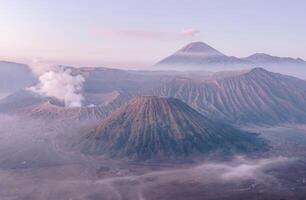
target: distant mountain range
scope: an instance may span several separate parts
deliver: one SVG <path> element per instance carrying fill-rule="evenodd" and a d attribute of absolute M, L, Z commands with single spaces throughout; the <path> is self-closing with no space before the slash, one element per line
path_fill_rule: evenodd
<path fill-rule="evenodd" d="M 65 107 L 64 103 L 52 97 L 44 97 L 32 92 L 28 90 L 21 90 L 10 95 L 1 100 L 0 101 L 0 113 L 15 114 L 23 117 L 47 120 L 63 121 L 78 122 L 92 122 L 99 121 L 106 117 L 118 107 L 123 104 L 131 98 L 119 95 L 106 104 L 105 105 L 103 99 L 102 101 L 103 103 L 98 105 L 90 104 L 85 105 L 81 107 L 72 107 L 74 108 Z M 96 101 L 97 96 L 101 96 L 105 98 L 105 94 L 100 93 L 100 95 L 92 96 L 87 98 L 93 101 Z"/>
<path fill-rule="evenodd" d="M 267 54 L 261 53 L 257 53 L 250 56 L 244 58 L 240 58 L 232 56 L 228 56 L 224 54 L 210 46 L 202 42 L 194 42 L 189 44 L 177 51 L 173 54 L 163 59 L 157 63 L 154 67 L 161 70 L 195 70 L 218 71 L 229 70 L 248 69 L 256 67 L 261 67 L 266 69 L 272 71 L 295 76 L 306 79 L 306 61 L 299 58 L 281 57 L 272 56 Z"/>
<path fill-rule="evenodd" d="M 302 79 L 306 80 L 306 62 L 300 58 L 280 57 L 270 55 L 262 53 L 257 53 L 244 58 L 240 58 L 232 56 L 228 56 L 208 45 L 202 42 L 194 42 L 187 45 L 171 55 L 154 65 L 154 69 L 159 71 L 152 72 L 144 71 L 127 71 L 115 69 L 101 68 L 82 68 L 66 67 L 72 70 L 74 74 L 80 74 L 86 78 L 84 89 L 89 92 L 85 95 L 93 95 L 85 99 L 90 99 L 89 104 L 94 104 L 104 102 L 104 104 L 114 99 L 119 93 L 122 94 L 128 91 L 134 95 L 134 90 L 141 94 L 140 90 L 151 87 L 162 78 L 172 76 L 185 76 L 205 77 L 213 72 L 222 71 L 244 70 L 259 67 L 266 69 L 270 71 L 298 77 Z M 38 78 L 26 64 L 4 61 L 0 61 L 0 100 L 18 90 L 34 85 Z M 99 93 L 103 92 L 106 95 L 97 97 L 93 94 L 99 90 Z M 110 80 L 119 78 L 117 81 Z M 138 79 L 136 84 L 134 78 Z M 141 82 L 143 84 L 137 84 Z"/>
<path fill-rule="evenodd" d="M 86 79 L 82 90 L 82 94 L 84 97 L 83 106 L 78 108 L 68 108 L 61 102 L 52 97 L 44 97 L 26 89 L 22 89 L 12 93 L 0 100 L 0 113 L 12 113 L 29 117 L 46 119 L 49 120 L 63 120 L 86 121 L 91 121 L 100 120 L 104 118 L 117 108 L 130 100 L 134 97 L 154 88 L 157 83 L 161 82 L 161 80 L 169 76 L 173 76 L 173 72 L 152 72 L 130 71 L 102 68 L 70 68 L 74 74 L 80 74 Z"/>
<path fill-rule="evenodd" d="M 306 122 L 306 81 L 293 77 L 267 71 L 261 68 L 256 68 L 251 70 L 233 71 L 228 71 L 212 73 L 197 72 L 193 73 L 141 71 L 132 71 L 116 70 L 103 68 L 99 69 L 87 68 L 75 69 L 74 73 L 82 74 L 85 78 L 84 87 L 82 93 L 85 98 L 82 108 L 66 108 L 57 101 L 52 98 L 43 97 L 26 90 L 17 92 L 1 100 L 0 101 L 0 112 L 5 113 L 17 113 L 37 118 L 49 119 L 96 120 L 101 120 L 110 115 L 114 110 L 128 102 L 136 96 L 147 95 L 178 98 L 205 116 L 217 121 L 221 121 L 240 125 L 247 124 L 265 124 L 292 123 Z"/>
<path fill-rule="evenodd" d="M 207 154 L 216 151 L 222 153 L 222 155 L 236 152 L 245 153 L 255 151 L 261 151 L 265 149 L 266 145 L 263 140 L 257 137 L 256 135 L 238 130 L 230 126 L 212 121 L 202 115 L 181 101 L 173 98 L 164 98 L 149 96 L 137 97 L 113 113 L 105 120 L 90 132 L 88 132 L 80 142 L 83 153 L 98 155 L 107 155 L 113 157 L 128 157 L 138 159 L 145 159 L 169 157 L 186 157 L 192 155 Z"/>
<path fill-rule="evenodd" d="M 258 53 L 251 55 L 243 59 L 250 62 L 258 64 L 284 64 L 289 63 L 287 64 L 305 65 L 306 63 L 306 61 L 302 60 L 301 58 L 297 58 L 283 57 L 272 56 L 268 54 L 261 53 Z"/>
<path fill-rule="evenodd" d="M 71 145 L 86 154 L 125 158 L 148 159 L 176 157 L 182 158 L 191 156 L 206 155 L 213 152 L 217 152 L 223 155 L 233 152 L 247 153 L 266 149 L 267 144 L 255 134 L 245 132 L 233 127 L 252 125 L 270 125 L 306 122 L 306 81 L 290 76 L 268 71 L 262 68 L 256 68 L 244 70 L 224 71 L 214 73 L 203 71 L 139 71 L 98 68 L 70 68 L 72 75 L 81 75 L 85 81 L 81 92 L 84 99 L 82 107 L 65 107 L 64 103 L 53 97 L 41 96 L 26 88 L 31 85 L 31 82 L 26 82 L 18 87 L 25 89 L 14 89 L 11 94 L 0 100 L 0 113 L 17 115 L 25 119 L 34 118 L 50 123 L 56 122 L 58 125 L 81 124 L 86 126 L 80 136 L 73 137 Z M 185 49 L 187 51 L 197 52 L 203 48 L 194 47 Z M 224 56 L 215 50 L 208 54 L 219 57 Z M 31 79 L 34 85 L 36 79 Z M 88 131 L 88 126 L 93 131 Z"/>
<path fill-rule="evenodd" d="M 1 94 L 8 94 L 34 84 L 37 80 L 37 79 L 28 66 L 24 64 L 17 63 L 4 61 L 0 61 L 0 100 L 1 98 Z"/>

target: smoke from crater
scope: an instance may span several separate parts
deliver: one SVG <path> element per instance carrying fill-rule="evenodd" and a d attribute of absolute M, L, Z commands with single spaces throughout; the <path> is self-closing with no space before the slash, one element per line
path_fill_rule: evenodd
<path fill-rule="evenodd" d="M 42 64 L 37 64 L 37 62 L 31 65 L 30 65 L 33 72 L 38 75 L 39 83 L 33 87 L 27 88 L 30 90 L 43 96 L 53 97 L 65 103 L 65 107 L 81 107 L 83 102 L 84 98 L 81 92 L 82 90 L 83 84 L 85 80 L 83 76 L 79 75 L 73 75 L 71 69 L 56 65 Z"/>

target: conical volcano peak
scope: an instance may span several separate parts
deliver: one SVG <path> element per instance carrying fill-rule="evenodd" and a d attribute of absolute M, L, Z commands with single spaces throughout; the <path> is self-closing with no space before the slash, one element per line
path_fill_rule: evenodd
<path fill-rule="evenodd" d="M 166 98 L 156 96 L 152 96 L 148 95 L 149 96 L 138 96 L 133 99 L 133 101 L 147 102 L 150 101 L 164 101 L 168 99 Z"/>
<path fill-rule="evenodd" d="M 134 98 L 130 103 L 131 104 L 146 104 L 147 106 L 151 103 L 160 104 L 170 103 L 171 105 L 171 102 L 184 103 L 182 102 L 178 99 L 172 98 L 166 98 L 155 96 L 138 96 Z"/>
<path fill-rule="evenodd" d="M 208 53 L 212 55 L 225 55 L 220 52 L 207 44 L 203 42 L 193 42 L 188 44 L 179 50 L 179 52 L 192 53 Z"/>
<path fill-rule="evenodd" d="M 126 157 L 140 159 L 146 159 L 168 157 L 185 157 L 192 154 L 200 155 L 201 154 L 206 154 L 212 151 L 225 152 L 241 152 L 256 151 L 262 148 L 264 144 L 254 135 L 240 131 L 230 126 L 211 121 L 181 101 L 174 98 L 165 98 L 149 96 L 142 96 L 135 98 L 112 114 L 105 120 L 90 132 L 86 134 L 86 139 L 82 141 L 81 147 L 83 152 L 87 154 L 104 154 L 113 157 Z"/>
<path fill-rule="evenodd" d="M 202 42 L 193 42 L 188 44 L 171 55 L 158 62 L 155 66 L 162 67 L 163 69 L 187 70 L 203 70 L 203 69 L 207 70 L 206 67 L 213 67 L 215 69 L 209 71 L 215 71 L 216 66 L 218 69 L 218 67 L 232 64 L 235 65 L 245 64 L 245 61 L 233 56 L 228 56 L 215 49 L 207 44 Z"/>
<path fill-rule="evenodd" d="M 263 68 L 259 67 L 257 67 L 250 70 L 251 73 L 272 73 L 268 71 Z"/>

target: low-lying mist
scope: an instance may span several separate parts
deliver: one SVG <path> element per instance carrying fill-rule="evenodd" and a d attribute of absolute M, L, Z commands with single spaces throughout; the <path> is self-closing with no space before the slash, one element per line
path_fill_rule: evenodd
<path fill-rule="evenodd" d="M 70 151 L 66 145 L 78 135 L 80 129 L 84 129 L 84 125 L 69 123 L 54 123 L 33 119 L 26 119 L 10 115 L 0 115 L 0 196 L 2 200 L 27 198 L 36 200 L 47 199 L 110 199 L 114 200 L 125 199 L 145 200 L 162 199 L 204 199 L 237 199 L 235 195 L 239 195 L 248 199 L 254 199 L 259 194 L 276 199 L 280 197 L 286 197 L 291 194 L 290 190 L 293 186 L 288 186 L 288 180 L 283 178 L 291 166 L 297 166 L 301 158 L 290 158 L 271 154 L 269 157 L 252 159 L 247 157 L 237 156 L 228 161 L 208 161 L 196 164 L 187 163 L 177 164 L 172 164 L 137 162 L 132 162 L 124 160 L 116 160 L 86 156 L 76 151 Z M 304 175 L 296 174 L 294 170 L 288 178 L 294 180 L 294 184 L 302 183 Z"/>
<path fill-rule="evenodd" d="M 43 120 L 27 118 L 11 115 L 2 115 L 0 117 L 0 168 L 26 168 L 58 165 L 59 164 L 64 163 L 68 160 L 72 160 L 68 156 L 64 157 L 64 143 L 67 141 L 62 141 L 62 139 L 78 133 L 78 129 L 79 125 L 76 123 L 58 123 L 48 122 Z"/>

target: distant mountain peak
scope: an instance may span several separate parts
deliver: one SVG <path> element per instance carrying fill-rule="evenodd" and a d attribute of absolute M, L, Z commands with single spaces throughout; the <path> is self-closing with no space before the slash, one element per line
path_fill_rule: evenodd
<path fill-rule="evenodd" d="M 260 79 L 264 77 L 269 78 L 273 77 L 276 74 L 274 73 L 273 73 L 263 68 L 259 67 L 254 67 L 256 68 L 253 68 L 245 73 L 245 75 L 249 76 L 258 77 Z"/>
<path fill-rule="evenodd" d="M 275 63 L 279 64 L 284 63 L 289 63 L 304 64 L 305 62 L 304 60 L 300 58 L 282 57 L 275 56 L 264 53 L 255 53 L 245 58 L 243 58 L 247 60 L 256 63 L 261 64 L 266 62 L 271 63 Z"/>
<path fill-rule="evenodd" d="M 193 42 L 188 44 L 171 55 L 158 62 L 155 66 L 162 67 L 165 69 L 186 70 L 202 70 L 206 68 L 206 67 L 221 66 L 232 64 L 237 65 L 246 64 L 246 61 L 233 56 L 228 56 L 215 49 L 207 44 L 203 42 Z"/>
<path fill-rule="evenodd" d="M 178 52 L 183 53 L 194 53 L 201 54 L 218 55 L 223 55 L 221 56 L 225 55 L 223 54 L 217 50 L 207 44 L 203 42 L 193 42 L 188 44 L 179 50 Z"/>
<path fill-rule="evenodd" d="M 296 58 L 296 60 L 302 62 L 306 62 L 306 61 L 301 58 L 297 57 L 299 58 Z"/>
<path fill-rule="evenodd" d="M 250 57 L 273 57 L 271 55 L 264 53 L 256 53 L 249 56 Z"/>
<path fill-rule="evenodd" d="M 188 44 L 171 55 L 164 58 L 153 66 L 162 70 L 190 71 L 202 71 L 200 70 L 215 72 L 219 71 L 240 70 L 248 70 L 254 67 L 263 67 L 268 70 L 280 73 L 296 76 L 305 79 L 306 61 L 300 58 L 285 57 L 281 57 L 272 55 L 265 53 L 256 53 L 246 57 L 238 58 L 240 57 L 230 56 L 226 55 L 219 51 L 215 49 L 211 46 L 203 42 L 200 41 L 196 42 L 192 42 Z"/>

